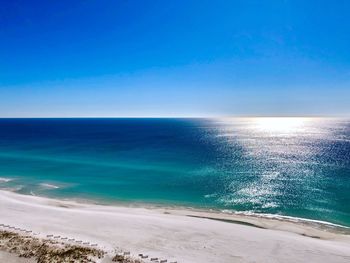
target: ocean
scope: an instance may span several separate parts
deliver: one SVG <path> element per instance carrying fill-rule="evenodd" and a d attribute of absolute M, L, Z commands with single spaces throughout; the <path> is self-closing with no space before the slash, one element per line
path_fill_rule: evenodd
<path fill-rule="evenodd" d="M 350 227 L 350 120 L 323 118 L 227 118 L 205 119 L 130 118 L 103 118 L 39 119 L 0 119 L 0 188 L 24 194 L 69 199 L 82 199 L 104 204 L 122 203 L 136 205 L 143 204 L 187 207 L 218 210 L 227 212 L 291 217 L 323 221 Z"/>

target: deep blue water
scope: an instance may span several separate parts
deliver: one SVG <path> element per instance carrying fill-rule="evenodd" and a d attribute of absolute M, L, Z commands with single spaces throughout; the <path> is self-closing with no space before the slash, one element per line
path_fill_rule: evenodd
<path fill-rule="evenodd" d="M 136 202 L 197 207 L 282 215 L 320 220 L 350 226 L 350 121 L 342 119 L 270 118 L 239 118 L 237 119 L 0 119 L 0 188 L 28 194 L 65 198 L 86 198 L 101 202 Z"/>

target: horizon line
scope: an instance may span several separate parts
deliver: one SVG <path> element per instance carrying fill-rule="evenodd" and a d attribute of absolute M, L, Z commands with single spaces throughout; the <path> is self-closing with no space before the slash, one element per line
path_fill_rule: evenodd
<path fill-rule="evenodd" d="M 350 115 L 313 115 L 308 115 L 229 115 L 195 116 L 0 116 L 0 119 L 196 119 L 227 118 L 350 118 Z"/>

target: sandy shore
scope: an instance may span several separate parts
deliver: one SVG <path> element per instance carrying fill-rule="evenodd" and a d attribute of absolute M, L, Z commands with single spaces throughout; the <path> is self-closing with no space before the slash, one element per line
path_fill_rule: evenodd
<path fill-rule="evenodd" d="M 21 258 L 12 253 L 7 252 L 3 251 L 0 251 L 0 262 L 13 263 L 35 263 L 35 261 L 36 260 L 32 259 Z"/>
<path fill-rule="evenodd" d="M 70 238 L 88 245 L 94 244 L 111 255 L 117 252 L 129 252 L 136 257 L 140 254 L 149 256 L 144 261 L 149 263 L 151 258 L 167 259 L 167 262 L 235 262 L 333 262 L 350 262 L 350 237 L 345 230 L 320 227 L 312 223 L 303 224 L 270 219 L 250 217 L 239 215 L 231 215 L 202 211 L 165 208 L 145 208 L 105 206 L 50 199 L 39 197 L 21 195 L 5 191 L 0 191 L 0 224 L 8 225 L 22 229 L 31 230 L 30 234 L 38 238 L 63 238 L 67 243 Z M 17 262 L 14 257 L 6 252 L 0 252 L 0 259 L 7 258 L 7 262 Z"/>

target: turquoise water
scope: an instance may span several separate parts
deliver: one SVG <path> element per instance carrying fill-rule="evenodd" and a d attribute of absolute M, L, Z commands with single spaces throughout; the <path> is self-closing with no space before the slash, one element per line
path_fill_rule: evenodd
<path fill-rule="evenodd" d="M 350 121 L 342 119 L 308 118 L 227 118 L 225 119 L 0 119 L 0 188 L 26 194 L 64 198 L 82 198 L 104 203 L 114 202 L 143 203 L 189 206 L 193 207 L 280 215 L 320 220 L 350 226 Z"/>

